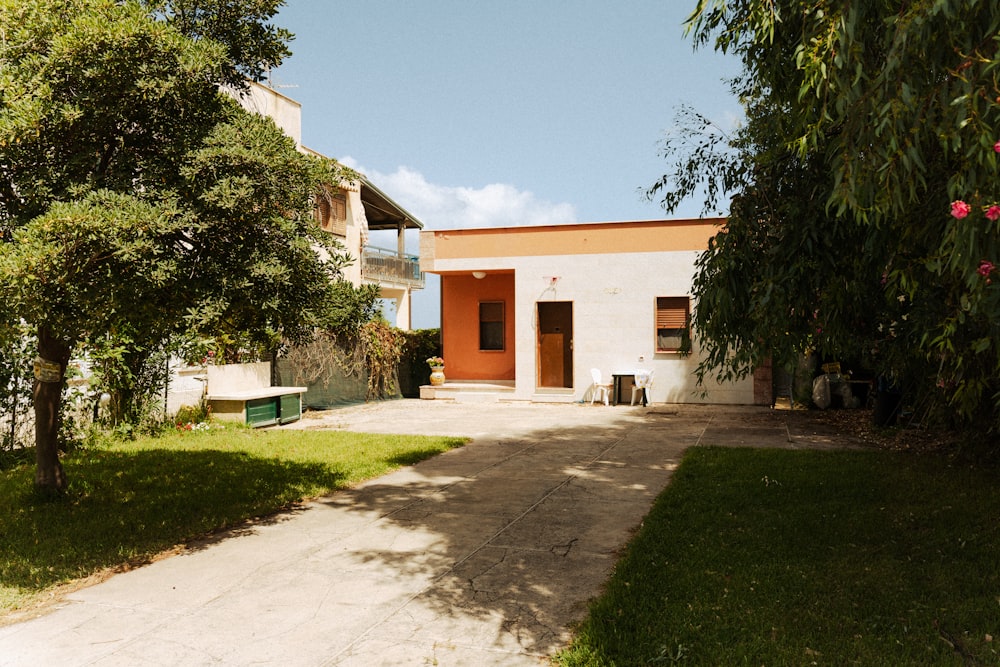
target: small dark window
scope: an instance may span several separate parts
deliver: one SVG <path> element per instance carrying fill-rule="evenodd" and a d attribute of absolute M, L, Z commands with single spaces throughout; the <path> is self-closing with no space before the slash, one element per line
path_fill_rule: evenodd
<path fill-rule="evenodd" d="M 690 350 L 690 335 L 689 331 L 690 315 L 689 297 L 657 297 L 656 301 L 655 346 L 656 352 L 686 352 Z"/>
<path fill-rule="evenodd" d="M 480 350 L 504 350 L 504 302 L 479 302 L 479 328 Z"/>

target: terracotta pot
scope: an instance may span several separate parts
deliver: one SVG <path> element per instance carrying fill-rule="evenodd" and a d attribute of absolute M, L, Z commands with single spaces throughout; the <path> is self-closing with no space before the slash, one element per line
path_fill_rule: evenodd
<path fill-rule="evenodd" d="M 435 366 L 431 367 L 430 382 L 431 386 L 442 386 L 446 380 L 444 372 L 444 366 Z"/>

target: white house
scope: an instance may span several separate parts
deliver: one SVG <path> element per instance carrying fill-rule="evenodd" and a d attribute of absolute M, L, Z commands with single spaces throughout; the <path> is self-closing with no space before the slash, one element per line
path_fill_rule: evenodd
<path fill-rule="evenodd" d="M 645 370 L 654 374 L 649 397 L 653 403 L 681 403 L 770 404 L 770 375 L 748 380 L 721 384 L 711 380 L 698 387 L 694 371 L 700 360 L 696 332 L 690 331 L 691 293 L 696 258 L 724 223 L 724 219 L 700 219 L 594 223 L 530 227 L 421 231 L 421 265 L 424 271 L 441 275 L 442 339 L 446 381 L 442 386 L 422 388 L 423 398 L 473 398 L 565 402 L 590 401 L 594 396 L 593 368 L 619 392 L 612 400 L 631 402 L 633 377 Z"/>

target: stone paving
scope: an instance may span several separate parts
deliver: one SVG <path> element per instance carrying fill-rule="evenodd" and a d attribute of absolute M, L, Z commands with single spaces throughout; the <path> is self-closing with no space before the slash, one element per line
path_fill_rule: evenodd
<path fill-rule="evenodd" d="M 187 548 L 184 552 L 76 592 L 36 618 L 0 628 L 0 666 L 69 665 L 134 666 L 187 665 L 540 665 L 570 640 L 572 625 L 585 617 L 588 601 L 599 593 L 617 557 L 688 447 L 703 445 L 837 448 L 852 444 L 789 413 L 762 408 L 706 406 L 605 407 L 586 404 L 463 404 L 439 401 L 400 400 L 315 413 L 282 428 L 457 435 L 473 438 L 466 446 L 314 502 L 303 508 Z"/>

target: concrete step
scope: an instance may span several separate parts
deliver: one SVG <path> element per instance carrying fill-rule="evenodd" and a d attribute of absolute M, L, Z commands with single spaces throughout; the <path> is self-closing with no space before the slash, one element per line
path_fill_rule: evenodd
<path fill-rule="evenodd" d="M 453 400 L 458 402 L 481 403 L 496 402 L 512 398 L 515 390 L 514 381 L 476 381 L 450 380 L 439 386 L 425 385 L 420 386 L 420 398 L 427 400 Z"/>

